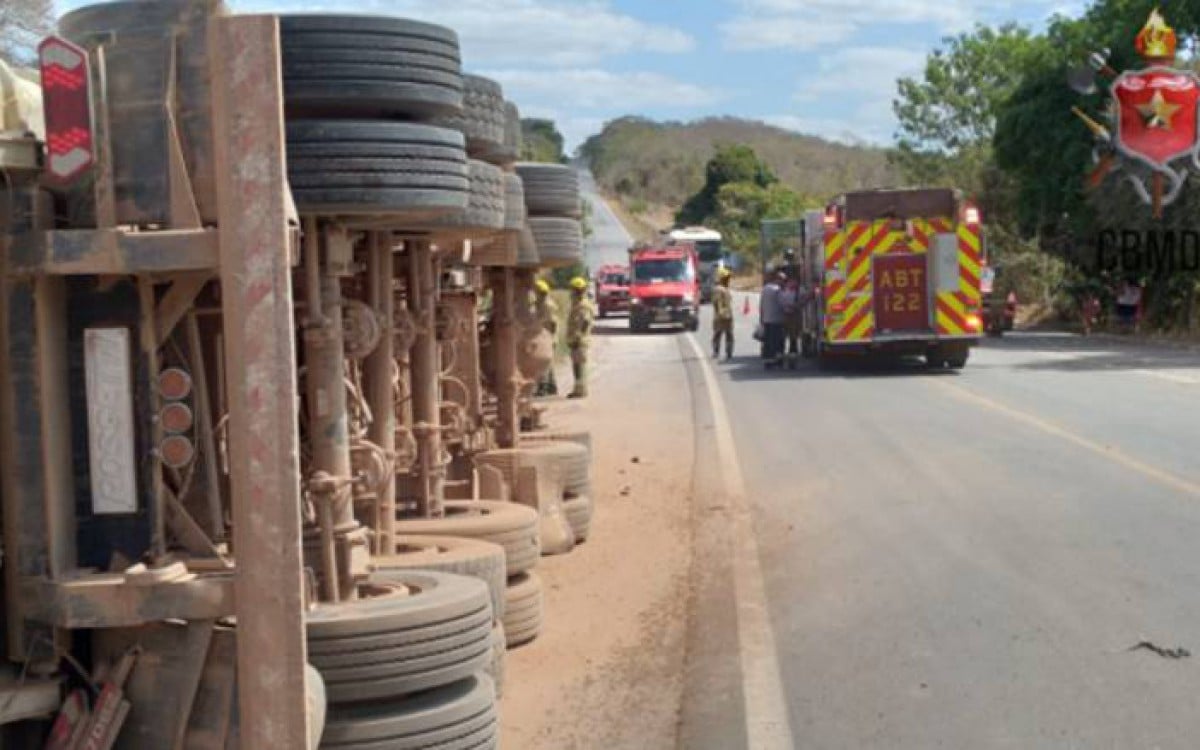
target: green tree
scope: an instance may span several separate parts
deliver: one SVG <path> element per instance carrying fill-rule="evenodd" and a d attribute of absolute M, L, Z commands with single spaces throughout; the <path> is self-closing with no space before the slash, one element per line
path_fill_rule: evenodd
<path fill-rule="evenodd" d="M 564 151 L 564 137 L 551 119 L 525 118 L 521 120 L 523 143 L 522 141 L 521 159 L 525 161 L 555 163 L 566 163 L 566 157 Z"/>
<path fill-rule="evenodd" d="M 707 164 L 705 170 L 705 182 L 702 188 L 686 202 L 676 215 L 677 224 L 702 224 L 716 213 L 718 197 L 723 187 L 732 183 L 746 183 L 761 188 L 765 188 L 777 182 L 776 176 L 749 146 L 739 144 L 720 147 Z"/>
<path fill-rule="evenodd" d="M 964 190 L 978 200 L 991 217 L 1004 212 L 1011 201 L 1012 185 L 994 165 L 992 146 L 998 111 L 1020 85 L 1030 60 L 1038 53 L 1042 40 L 1020 25 L 1008 24 L 995 28 L 978 25 L 973 31 L 943 40 L 943 45 L 928 57 L 922 76 L 901 79 L 893 106 L 899 125 L 896 147 L 889 158 L 911 184 L 954 186 Z"/>
<path fill-rule="evenodd" d="M 706 221 L 723 235 L 725 245 L 746 257 L 751 257 L 759 242 L 761 223 L 764 219 L 779 219 L 800 217 L 806 208 L 813 206 L 815 202 L 808 200 L 798 192 L 778 182 L 771 183 L 765 186 L 747 181 L 725 183 L 718 192 L 715 212 Z"/>

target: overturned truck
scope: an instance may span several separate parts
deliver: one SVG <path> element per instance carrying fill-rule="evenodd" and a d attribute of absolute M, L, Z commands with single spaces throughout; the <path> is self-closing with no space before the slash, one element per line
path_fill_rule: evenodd
<path fill-rule="evenodd" d="M 553 347 L 529 307 L 537 269 L 580 260 L 578 182 L 568 167 L 518 165 L 520 116 L 494 81 L 462 73 L 453 30 L 391 17 L 232 15 L 220 0 L 134 0 L 86 7 L 67 15 L 40 51 L 46 125 L 0 123 L 0 263 L 0 448 L 7 673 L 0 673 L 0 719 L 5 747 L 246 748 L 439 747 L 451 736 L 470 748 L 496 746 L 496 700 L 504 648 L 537 637 L 543 617 L 536 567 L 541 554 L 566 552 L 588 535 L 592 512 L 587 435 L 546 434 L 532 386 L 552 363 Z"/>

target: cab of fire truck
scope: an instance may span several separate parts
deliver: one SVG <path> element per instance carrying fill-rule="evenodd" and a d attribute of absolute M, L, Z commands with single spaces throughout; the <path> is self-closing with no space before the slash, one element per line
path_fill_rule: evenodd
<path fill-rule="evenodd" d="M 695 248 L 688 243 L 663 247 L 641 247 L 630 250 L 630 331 L 645 331 L 656 325 L 671 325 L 694 331 L 699 325 L 700 285 L 697 254 Z"/>

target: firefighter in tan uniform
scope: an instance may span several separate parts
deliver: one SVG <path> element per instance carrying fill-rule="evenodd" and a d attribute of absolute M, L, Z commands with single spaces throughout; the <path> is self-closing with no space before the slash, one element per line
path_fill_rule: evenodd
<path fill-rule="evenodd" d="M 558 321 L 558 306 L 549 295 L 551 289 L 548 283 L 543 279 L 536 279 L 535 284 L 535 315 L 543 329 L 549 333 L 553 340 L 557 341 Z M 552 363 L 537 385 L 536 396 L 550 396 L 558 393 L 553 364 Z"/>
<path fill-rule="evenodd" d="M 721 267 L 717 272 L 717 283 L 712 292 L 712 305 L 714 314 L 713 325 L 712 349 L 714 359 L 719 357 L 722 339 L 724 339 L 726 360 L 732 357 L 734 342 L 734 334 L 733 329 L 734 319 L 732 294 L 729 286 L 732 273 L 727 267 Z"/>
<path fill-rule="evenodd" d="M 588 396 L 587 375 L 588 351 L 595 312 L 593 305 L 587 297 L 588 283 L 583 277 L 574 277 L 570 283 L 572 294 L 571 305 L 567 322 L 567 342 L 570 352 L 574 378 L 574 387 L 567 398 L 582 398 Z"/>

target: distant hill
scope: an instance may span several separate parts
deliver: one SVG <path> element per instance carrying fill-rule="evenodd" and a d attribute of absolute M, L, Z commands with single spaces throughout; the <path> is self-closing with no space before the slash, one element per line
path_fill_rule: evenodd
<path fill-rule="evenodd" d="M 602 132 L 588 139 L 580 148 L 579 155 L 589 165 L 601 189 L 621 197 L 636 211 L 645 205 L 677 208 L 704 184 L 704 166 L 719 144 L 745 144 L 750 145 L 784 183 L 819 202 L 847 189 L 888 186 L 899 181 L 887 164 L 886 152 L 880 148 L 845 145 L 771 126 L 762 122 L 729 117 L 710 118 L 687 123 L 657 122 L 637 117 L 625 117 L 607 123 Z"/>

